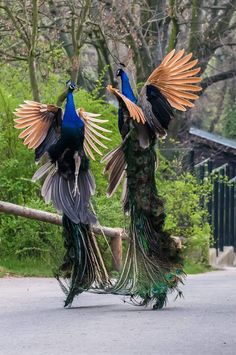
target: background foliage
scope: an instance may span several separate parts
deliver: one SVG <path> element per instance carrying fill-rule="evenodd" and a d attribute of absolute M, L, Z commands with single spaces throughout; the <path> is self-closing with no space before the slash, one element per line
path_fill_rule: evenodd
<path fill-rule="evenodd" d="M 23 68 L 18 69 L 14 68 L 9 72 L 7 67 L 3 66 L 0 73 L 5 76 L 6 80 L 0 84 L 0 105 L 1 109 L 0 124 L 0 152 L 1 158 L 0 181 L 0 199 L 38 209 L 53 211 L 53 207 L 45 204 L 40 196 L 40 183 L 32 183 L 31 178 L 36 168 L 34 161 L 34 153 L 25 148 L 21 141 L 17 137 L 19 133 L 14 127 L 13 112 L 17 105 L 22 103 L 24 99 L 30 96 L 30 88 L 25 76 Z M 206 213 L 199 203 L 200 199 L 207 193 L 206 187 L 200 187 L 195 178 L 190 174 L 177 174 L 177 163 L 172 162 L 172 167 L 164 158 L 160 157 L 157 180 L 160 192 L 166 201 L 166 228 L 173 234 L 187 238 L 186 254 L 191 254 L 195 249 L 199 250 L 198 259 L 207 262 L 206 253 L 209 245 L 210 229 L 206 219 Z M 51 261 L 51 256 L 62 252 L 61 229 L 58 227 L 12 216 L 0 215 L 0 264 L 9 267 L 9 258 L 14 260 L 14 264 L 19 268 L 16 260 L 25 259 L 35 263 L 34 259 L 40 259 L 50 267 Z M 91 167 L 96 179 L 97 187 L 96 195 L 93 201 L 93 205 L 98 215 L 101 225 L 117 227 L 124 227 L 127 223 L 123 215 L 120 198 L 121 189 L 109 200 L 106 196 L 106 179 L 102 173 L 102 167 L 97 156 L 96 162 L 91 162 Z M 99 96 L 99 89 L 102 85 L 102 76 L 95 89 L 89 93 L 82 89 L 75 93 L 75 100 L 78 107 L 84 107 L 88 111 L 102 114 L 103 118 L 110 119 L 106 127 L 112 131 L 109 136 L 111 140 L 108 144 L 110 149 L 116 146 L 120 141 L 117 125 L 117 109 Z M 55 102 L 58 94 L 62 91 L 63 85 L 61 84 L 62 78 L 53 74 L 43 87 L 43 102 Z M 99 239 L 104 252 L 109 256 L 109 251 L 105 241 Z M 37 270 L 41 268 L 36 265 Z"/>

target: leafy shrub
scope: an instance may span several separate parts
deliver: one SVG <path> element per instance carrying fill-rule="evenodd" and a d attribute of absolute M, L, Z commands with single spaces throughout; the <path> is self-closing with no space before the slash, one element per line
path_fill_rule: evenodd
<path fill-rule="evenodd" d="M 208 263 L 208 252 L 211 239 L 211 228 L 208 222 L 208 213 L 206 208 L 206 204 L 212 188 L 210 181 L 206 181 L 202 184 L 200 184 L 196 177 L 189 173 L 184 172 L 176 174 L 175 171 L 175 167 L 168 162 L 162 157 L 160 159 L 160 165 L 158 169 L 157 179 L 158 189 L 160 194 L 165 200 L 166 215 L 165 228 L 173 235 L 186 238 L 185 249 L 186 258 L 196 259 L 196 260 L 204 263 Z"/>

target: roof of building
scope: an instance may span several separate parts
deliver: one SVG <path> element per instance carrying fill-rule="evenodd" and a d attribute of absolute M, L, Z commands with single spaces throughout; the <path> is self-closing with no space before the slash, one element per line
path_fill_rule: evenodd
<path fill-rule="evenodd" d="M 225 138 L 219 135 L 207 132 L 197 128 L 191 127 L 189 133 L 199 138 L 201 138 L 224 146 L 236 150 L 236 141 L 231 139 Z"/>

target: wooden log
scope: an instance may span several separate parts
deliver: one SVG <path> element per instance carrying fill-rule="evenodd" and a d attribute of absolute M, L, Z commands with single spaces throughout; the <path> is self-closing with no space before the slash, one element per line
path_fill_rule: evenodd
<path fill-rule="evenodd" d="M 27 218 L 57 225 L 62 225 L 62 217 L 57 214 L 35 209 L 22 206 L 3 201 L 0 201 L 0 212 L 14 215 Z M 126 239 L 125 238 L 124 232 L 122 228 L 113 228 L 101 226 L 93 226 L 92 228 L 95 235 L 100 235 L 104 234 L 107 237 L 111 237 L 112 263 L 113 267 L 116 271 L 120 270 L 122 262 L 122 239 Z"/>
<path fill-rule="evenodd" d="M 0 212 L 7 213 L 5 214 L 10 214 L 40 221 L 58 225 L 62 225 L 62 218 L 60 215 L 30 208 L 23 206 L 18 205 L 2 201 L 0 201 Z"/>
<path fill-rule="evenodd" d="M 62 217 L 57 214 L 35 209 L 22 206 L 3 201 L 0 201 L 0 211 L 7 214 L 11 214 L 27 218 L 57 225 L 62 225 Z M 94 226 L 93 231 L 95 235 L 99 235 L 103 234 L 108 237 L 118 237 L 125 238 L 122 228 L 115 228 Z"/>

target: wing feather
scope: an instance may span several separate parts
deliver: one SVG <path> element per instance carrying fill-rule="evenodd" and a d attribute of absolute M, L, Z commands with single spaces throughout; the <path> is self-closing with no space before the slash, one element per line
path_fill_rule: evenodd
<path fill-rule="evenodd" d="M 37 149 L 41 144 L 47 136 L 49 130 L 53 122 L 56 115 L 60 109 L 59 107 L 52 105 L 47 105 L 43 104 L 33 101 L 27 100 L 22 104 L 15 110 L 14 114 L 17 118 L 13 120 L 16 122 L 15 128 L 20 129 L 24 128 L 24 130 L 20 133 L 19 138 L 24 138 L 23 144 L 28 146 L 29 149 Z"/>
<path fill-rule="evenodd" d="M 184 52 L 184 49 L 183 49 L 176 54 L 167 62 L 166 66 L 169 67 L 173 66 L 176 62 L 180 60 L 184 54 L 185 50 Z"/>
<path fill-rule="evenodd" d="M 87 135 L 86 139 L 89 144 L 94 150 L 96 152 L 100 155 L 102 156 L 102 155 L 101 151 L 100 151 L 92 140 L 89 136 L 90 135 Z"/>
<path fill-rule="evenodd" d="M 98 137 L 105 140 L 109 140 L 111 139 L 98 132 L 100 131 L 108 133 L 112 132 L 111 131 L 97 124 L 98 123 L 106 123 L 109 121 L 95 118 L 100 116 L 100 114 L 97 114 L 86 112 L 82 109 L 78 109 L 77 111 L 82 120 L 84 121 L 85 125 L 85 130 L 84 149 L 87 155 L 89 155 L 92 160 L 96 160 L 94 156 L 93 151 L 100 155 L 101 156 L 103 155 L 99 148 L 100 147 L 107 149 L 107 147 L 96 137 Z"/>
<path fill-rule="evenodd" d="M 91 132 L 88 130 L 87 129 L 87 133 L 93 141 L 102 147 L 106 149 L 108 149 L 108 147 L 106 146 L 93 135 L 92 132 Z"/>
<path fill-rule="evenodd" d="M 166 65 L 167 62 L 173 57 L 175 53 L 175 49 L 172 50 L 172 51 L 167 54 L 169 55 L 165 55 L 167 56 L 163 59 L 162 64 L 163 66 Z"/>
<path fill-rule="evenodd" d="M 123 102 L 129 112 L 129 114 L 131 118 L 139 123 L 140 121 L 143 125 L 146 122 L 144 114 L 141 108 L 137 105 L 131 101 L 122 94 L 118 91 L 120 90 L 114 88 L 110 85 L 108 85 L 107 88 L 107 90 L 113 94 L 120 100 Z"/>
<path fill-rule="evenodd" d="M 186 110 L 186 107 L 194 107 L 193 103 L 188 100 L 196 100 L 199 96 L 191 93 L 192 92 L 198 92 L 203 89 L 197 85 L 201 80 L 201 78 L 195 76 L 200 72 L 200 68 L 191 69 L 196 65 L 198 61 L 197 59 L 189 61 L 192 57 L 192 52 L 184 56 L 184 49 L 175 54 L 175 51 L 173 50 L 164 58 L 162 62 L 152 73 L 149 77 L 147 81 L 146 85 L 152 85 L 156 87 L 160 91 L 170 104 L 173 107 L 179 110 L 184 111 Z"/>
<path fill-rule="evenodd" d="M 96 129 L 101 131 L 110 133 L 111 131 L 106 129 L 103 127 L 98 126 L 98 125 L 91 121 L 90 122 L 89 124 L 93 127 L 96 128 Z"/>
<path fill-rule="evenodd" d="M 107 163 L 104 170 L 104 173 L 108 173 L 108 182 L 107 196 L 111 197 L 116 190 L 124 175 L 125 175 L 126 163 L 124 156 L 122 144 L 107 154 L 102 161 Z"/>
<path fill-rule="evenodd" d="M 24 128 L 27 127 L 31 127 L 34 123 L 38 122 L 38 118 L 37 118 L 35 119 L 34 119 L 30 121 L 25 122 L 24 120 L 24 122 L 22 121 L 19 122 L 18 120 L 13 120 L 17 123 L 14 127 L 18 129 Z"/>
<path fill-rule="evenodd" d="M 166 89 L 163 89 L 166 93 L 173 94 L 177 97 L 195 100 L 199 98 L 197 95 L 183 91 L 180 92 L 177 90 L 165 88 Z"/>
<path fill-rule="evenodd" d="M 92 160 L 95 160 L 95 158 L 89 146 L 89 145 L 85 139 L 84 144 L 84 149 L 86 154 L 89 155 Z"/>

